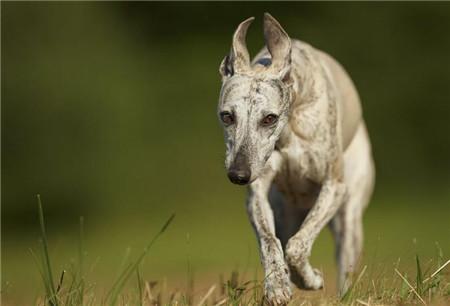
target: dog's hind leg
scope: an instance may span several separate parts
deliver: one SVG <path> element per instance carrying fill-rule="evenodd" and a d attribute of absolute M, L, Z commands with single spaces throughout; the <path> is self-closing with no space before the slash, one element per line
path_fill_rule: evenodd
<path fill-rule="evenodd" d="M 363 227 L 362 220 L 364 210 L 367 206 L 372 193 L 374 182 L 374 165 L 371 157 L 370 146 L 366 130 L 364 124 L 362 124 L 356 134 L 354 139 L 344 155 L 345 166 L 344 173 L 344 178 L 348 191 L 348 198 L 332 220 L 330 225 L 336 244 L 336 258 L 338 266 L 338 289 L 340 294 L 344 294 L 349 287 L 352 274 L 354 273 L 361 255 L 363 243 Z"/>
<path fill-rule="evenodd" d="M 351 278 L 356 268 L 361 255 L 363 238 L 362 219 L 362 212 L 348 210 L 343 206 L 330 223 L 330 227 L 335 241 L 336 249 L 336 260 L 338 268 L 338 290 L 340 295 L 343 295 L 349 287 Z M 356 199 L 352 199 L 348 201 L 356 201 Z"/>

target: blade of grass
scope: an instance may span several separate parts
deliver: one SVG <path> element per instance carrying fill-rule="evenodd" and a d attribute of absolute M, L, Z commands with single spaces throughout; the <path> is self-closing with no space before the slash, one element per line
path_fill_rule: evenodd
<path fill-rule="evenodd" d="M 406 282 L 402 281 L 400 284 L 401 286 L 399 292 L 395 292 L 395 290 L 392 290 L 392 295 L 399 295 L 402 300 L 407 298 L 412 291 L 411 288 Z M 402 277 L 406 279 L 408 278 L 408 275 L 406 274 Z"/>
<path fill-rule="evenodd" d="M 132 263 L 127 264 L 126 262 L 130 256 L 131 250 L 130 248 L 127 248 L 124 256 L 122 261 L 120 265 L 120 269 L 117 271 L 121 271 L 116 279 L 116 280 L 110 290 L 106 296 L 105 300 L 109 300 L 108 299 L 113 292 L 114 290 L 119 284 L 124 276 L 129 272 L 133 265 Z"/>
<path fill-rule="evenodd" d="M 69 274 L 72 274 L 71 281 L 66 294 L 66 298 L 63 305 L 77 305 L 78 290 L 80 289 L 76 288 L 75 287 L 77 282 L 77 278 L 75 274 L 69 272 Z M 75 271 L 75 269 L 72 264 L 71 270 L 72 268 L 72 271 Z"/>
<path fill-rule="evenodd" d="M 128 269 L 130 265 L 131 264 L 127 262 L 129 261 L 131 254 L 131 248 L 129 247 L 127 247 L 124 254 L 120 266 L 119 264 L 119 268 L 117 270 L 117 274 L 119 275 L 119 279 L 122 274 L 123 274 L 124 270 Z"/>
<path fill-rule="evenodd" d="M 62 287 L 63 282 L 66 271 L 64 270 L 62 270 L 62 273 L 61 273 L 59 281 L 57 286 L 56 293 L 59 293 Z"/>
<path fill-rule="evenodd" d="M 342 297 L 341 300 L 341 302 L 345 302 L 349 301 L 352 297 L 354 292 L 354 290 L 359 282 L 360 282 L 367 268 L 367 265 L 365 265 L 359 274 L 355 282 L 354 281 Z"/>
<path fill-rule="evenodd" d="M 138 304 L 139 306 L 143 306 L 143 296 L 142 279 L 140 274 L 139 265 L 136 270 L 137 281 L 138 287 L 138 296 L 139 300 Z"/>
<path fill-rule="evenodd" d="M 418 293 L 418 294 L 422 295 L 423 293 L 423 288 L 422 284 L 423 282 L 423 278 L 422 271 L 420 263 L 419 257 L 416 253 L 416 289 Z"/>
<path fill-rule="evenodd" d="M 56 293 L 55 285 L 53 281 L 53 277 L 48 248 L 48 242 L 42 205 L 41 199 L 39 194 L 37 195 L 38 205 L 38 209 L 40 226 L 41 230 L 42 240 L 42 247 L 44 262 L 44 270 L 47 274 L 47 277 L 51 294 L 49 297 L 49 302 L 52 306 L 56 306 L 58 305 Z"/>
<path fill-rule="evenodd" d="M 51 290 L 49 286 L 49 282 L 45 273 L 43 270 L 43 262 L 41 265 L 37 256 L 33 251 L 32 249 L 29 249 L 30 253 L 32 256 L 33 260 L 34 260 L 40 274 L 45 288 L 46 296 L 51 296 L 52 294 Z"/>
<path fill-rule="evenodd" d="M 116 280 L 112 287 L 106 296 L 106 301 L 112 295 L 114 291 L 128 272 L 132 269 L 133 264 L 131 263 L 129 264 L 128 264 L 126 268 L 121 272 L 119 276 Z"/>
<path fill-rule="evenodd" d="M 185 296 L 187 305 L 191 305 L 193 304 L 194 286 L 194 274 L 193 269 L 191 264 L 190 253 L 190 237 L 189 232 L 186 237 L 187 247 L 187 291 Z"/>
<path fill-rule="evenodd" d="M 221 300 L 215 304 L 213 305 L 216 306 L 220 306 L 224 304 L 228 301 L 228 298 L 225 298 Z"/>
<path fill-rule="evenodd" d="M 107 295 L 107 300 L 109 300 L 112 306 L 117 304 L 117 300 L 120 293 L 126 283 L 132 274 L 137 268 L 147 254 L 150 250 L 153 245 L 157 240 L 166 230 L 173 220 L 176 214 L 172 214 L 164 224 L 161 228 L 146 246 L 143 251 L 134 263 L 133 263 L 126 269 L 124 271 L 119 278 L 115 283 Z"/>
<path fill-rule="evenodd" d="M 412 291 L 419 299 L 424 305 L 427 305 L 425 301 L 423 299 L 418 293 L 415 289 L 401 273 L 396 269 L 395 270 L 395 271 L 401 278 L 404 282 Z"/>
<path fill-rule="evenodd" d="M 371 305 L 367 302 L 363 301 L 360 299 L 356 299 L 356 302 L 362 305 L 366 306 L 370 306 Z"/>
<path fill-rule="evenodd" d="M 203 297 L 198 304 L 198 306 L 202 306 L 206 303 L 207 299 L 211 296 L 214 291 L 216 287 L 216 285 L 212 285 L 205 295 Z"/>
<path fill-rule="evenodd" d="M 78 279 L 78 301 L 79 305 L 83 305 L 84 295 L 85 295 L 84 272 L 84 217 L 80 215 L 79 222 L 79 233 L 78 254 L 78 275 L 76 276 Z"/>
<path fill-rule="evenodd" d="M 437 269 L 430 277 L 426 278 L 423 282 L 424 283 L 428 281 L 434 277 L 442 271 L 446 266 L 450 264 L 450 258 L 449 260 Z"/>

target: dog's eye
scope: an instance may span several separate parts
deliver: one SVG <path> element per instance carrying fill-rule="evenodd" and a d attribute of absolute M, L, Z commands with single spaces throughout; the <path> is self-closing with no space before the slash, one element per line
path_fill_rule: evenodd
<path fill-rule="evenodd" d="M 261 125 L 268 126 L 273 124 L 278 120 L 278 116 L 274 114 L 270 114 L 268 115 L 262 119 L 261 123 L 263 124 Z"/>
<path fill-rule="evenodd" d="M 219 114 L 221 115 L 220 116 L 221 120 L 224 124 L 224 125 L 228 126 L 234 123 L 234 117 L 231 113 L 227 112 L 223 112 Z"/>

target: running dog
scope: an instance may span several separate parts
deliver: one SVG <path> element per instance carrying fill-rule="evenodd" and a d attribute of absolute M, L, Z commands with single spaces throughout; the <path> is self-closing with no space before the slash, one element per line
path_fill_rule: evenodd
<path fill-rule="evenodd" d="M 363 118 L 359 96 L 352 81 L 341 65 L 329 55 L 300 40 L 291 39 L 282 27 L 269 13 L 264 14 L 264 30 L 265 46 L 251 62 L 245 41 L 247 30 L 254 18 L 247 19 L 238 26 L 233 36 L 231 50 L 219 66 L 222 80 L 218 109 L 218 115 L 224 129 L 226 148 L 225 166 L 232 184 L 248 185 L 247 211 L 259 243 L 261 261 L 265 272 L 264 288 L 266 301 L 273 304 L 286 304 L 292 298 L 291 281 L 300 288 L 315 290 L 323 287 L 322 273 L 311 266 L 309 259 L 314 241 L 325 226 L 329 224 L 335 240 L 338 269 L 338 284 L 341 294 L 348 288 L 350 275 L 354 272 L 361 253 L 363 237 L 362 216 L 372 194 L 375 175 L 370 142 Z"/>

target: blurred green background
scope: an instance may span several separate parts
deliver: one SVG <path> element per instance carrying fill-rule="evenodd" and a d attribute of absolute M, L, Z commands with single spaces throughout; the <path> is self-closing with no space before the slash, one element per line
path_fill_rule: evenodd
<path fill-rule="evenodd" d="M 38 271 L 28 250 L 38 248 L 37 192 L 42 195 L 51 244 L 50 253 L 58 274 L 76 257 L 78 218 L 84 215 L 87 257 L 91 267 L 88 278 L 100 288 L 109 286 L 128 247 L 133 255 L 138 253 L 172 211 L 177 214 L 173 224 L 145 261 L 144 277 L 151 280 L 166 277 L 173 283 L 183 283 L 190 265 L 198 279 L 215 278 L 221 273 L 228 274 L 233 268 L 254 271 L 259 265 L 256 243 L 244 209 L 245 189 L 229 184 L 223 167 L 224 149 L 222 133 L 215 114 L 220 82 L 218 66 L 230 47 L 231 36 L 238 23 L 249 16 L 257 17 L 248 34 L 249 49 L 254 55 L 263 44 L 261 16 L 266 10 L 277 18 L 291 37 L 301 39 L 333 55 L 346 67 L 359 89 L 377 163 L 377 189 L 365 219 L 366 237 L 365 260 L 374 265 L 389 265 L 399 258 L 413 264 L 413 253 L 429 259 L 435 254 L 435 242 L 439 242 L 448 258 L 450 251 L 450 123 L 450 3 L 76 3 L 9 3 L 1 2 L 2 192 L 2 300 L 26 305 L 42 292 Z M 329 233 L 325 231 L 313 249 L 313 262 L 327 271 L 328 278 L 334 278 L 333 249 Z"/>

